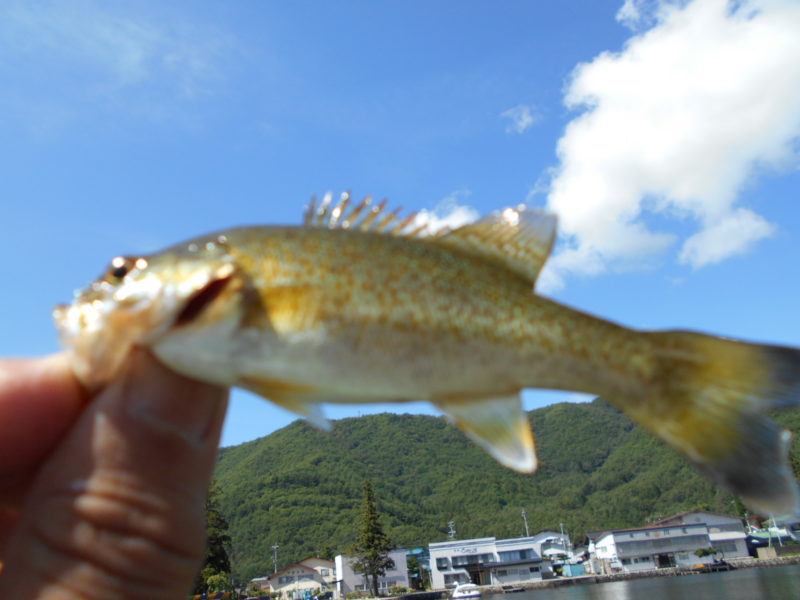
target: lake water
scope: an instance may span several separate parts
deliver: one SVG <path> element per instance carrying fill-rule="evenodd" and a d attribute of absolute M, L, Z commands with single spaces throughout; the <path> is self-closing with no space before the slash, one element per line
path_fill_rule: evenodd
<path fill-rule="evenodd" d="M 728 572 L 624 581 L 525 591 L 518 593 L 483 596 L 495 600 L 583 600 L 800 600 L 800 566 L 782 566 L 757 569 L 744 569 Z"/>

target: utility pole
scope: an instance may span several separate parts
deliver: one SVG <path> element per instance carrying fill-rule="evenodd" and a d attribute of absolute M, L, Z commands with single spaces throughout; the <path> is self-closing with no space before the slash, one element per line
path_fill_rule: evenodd
<path fill-rule="evenodd" d="M 525 534 L 526 537 L 529 537 L 529 528 L 527 519 L 526 510 L 523 508 L 521 511 L 521 515 L 524 522 Z"/>
<path fill-rule="evenodd" d="M 274 573 L 277 573 L 278 569 L 278 562 L 277 555 L 279 546 L 280 545 L 276 544 L 271 547 L 273 551 L 273 557 Z"/>

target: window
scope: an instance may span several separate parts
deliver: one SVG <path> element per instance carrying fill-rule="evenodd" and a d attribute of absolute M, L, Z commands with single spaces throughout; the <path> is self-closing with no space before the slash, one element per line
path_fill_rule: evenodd
<path fill-rule="evenodd" d="M 508 573 L 507 570 L 498 570 L 497 573 L 497 575 L 502 577 L 507 576 Z"/>
<path fill-rule="evenodd" d="M 621 561 L 623 565 L 627 565 L 631 564 L 631 560 L 627 558 L 625 558 L 621 560 Z"/>
<path fill-rule="evenodd" d="M 735 552 L 737 549 L 737 545 L 735 541 L 718 541 L 713 543 L 713 547 L 721 552 Z"/>
<path fill-rule="evenodd" d="M 509 561 L 525 560 L 533 557 L 533 549 L 521 549 L 521 550 L 507 551 L 498 553 L 499 560 L 504 562 Z"/>
<path fill-rule="evenodd" d="M 470 563 L 472 556 L 453 556 L 452 559 L 452 565 L 455 569 L 455 567 L 464 566 Z"/>
<path fill-rule="evenodd" d="M 540 567 L 530 567 L 529 572 L 534 573 L 536 573 L 540 572 Z"/>
<path fill-rule="evenodd" d="M 452 557 L 452 567 L 461 567 L 472 564 L 478 564 L 486 562 L 492 562 L 494 558 L 491 553 L 484 554 L 463 555 Z"/>
<path fill-rule="evenodd" d="M 449 562 L 447 558 L 437 558 L 436 561 L 436 568 L 439 570 L 448 570 L 449 568 Z"/>

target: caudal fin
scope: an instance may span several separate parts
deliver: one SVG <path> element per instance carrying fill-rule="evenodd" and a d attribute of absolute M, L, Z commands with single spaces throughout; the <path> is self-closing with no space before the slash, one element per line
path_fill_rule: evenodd
<path fill-rule="evenodd" d="M 788 462 L 788 448 L 791 435 L 771 420 L 765 413 L 774 409 L 800 404 L 800 349 L 743 343 L 690 332 L 649 332 L 655 351 L 654 367 L 649 387 L 653 392 L 648 398 L 623 400 L 620 407 L 654 433 L 687 456 L 698 469 L 739 497 L 753 510 L 762 515 L 800 514 L 800 490 Z"/>

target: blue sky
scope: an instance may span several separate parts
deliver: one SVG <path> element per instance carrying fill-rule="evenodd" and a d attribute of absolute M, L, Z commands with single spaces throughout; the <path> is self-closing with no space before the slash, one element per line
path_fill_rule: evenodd
<path fill-rule="evenodd" d="M 297 223 L 310 195 L 345 190 L 384 197 L 410 210 L 428 209 L 444 219 L 456 208 L 478 215 L 525 201 L 558 211 L 562 228 L 556 253 L 541 282 L 544 293 L 578 308 L 640 328 L 690 328 L 741 338 L 800 346 L 797 303 L 800 286 L 800 177 L 797 154 L 800 124 L 800 9 L 797 2 L 781 0 L 664 2 L 649 0 L 530 2 L 94 2 L 4 2 L 0 10 L 0 182 L 3 240 L 0 353 L 6 356 L 37 355 L 58 350 L 50 309 L 96 276 L 112 256 L 150 252 L 194 235 L 245 223 Z M 266 434 L 293 421 L 294 416 L 253 396 L 236 391 L 222 442 L 234 445 Z M 571 395 L 525 392 L 528 410 Z M 388 410 L 380 407 L 328 407 L 332 418 Z M 424 404 L 392 407 L 394 411 L 435 412 Z"/>

